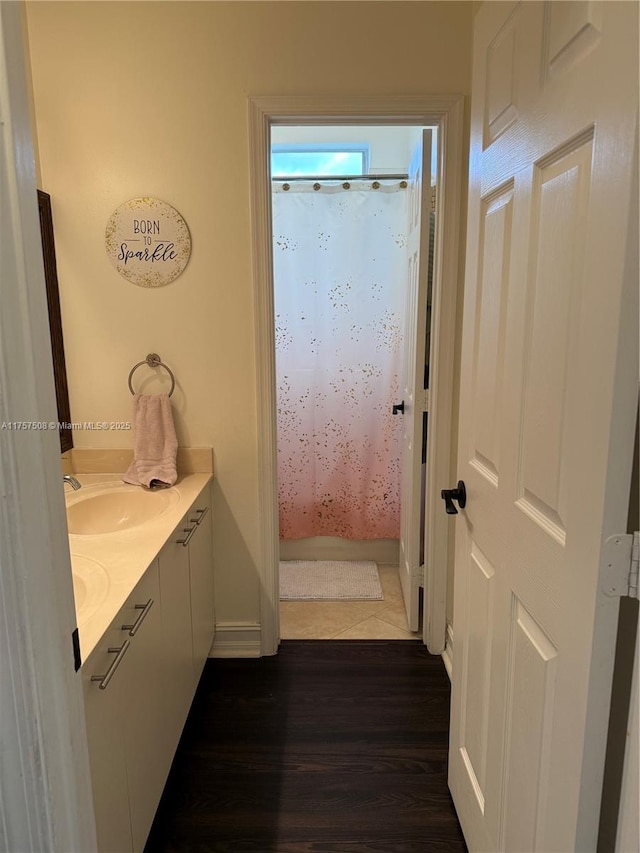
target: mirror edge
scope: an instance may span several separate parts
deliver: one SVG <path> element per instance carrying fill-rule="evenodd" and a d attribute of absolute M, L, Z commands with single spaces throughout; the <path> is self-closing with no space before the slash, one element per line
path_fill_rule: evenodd
<path fill-rule="evenodd" d="M 65 357 L 55 250 L 53 223 L 50 195 L 38 188 L 37 192 L 41 231 L 51 341 L 58 415 L 58 422 L 67 425 L 59 429 L 61 453 L 71 450 L 73 446 L 68 388 Z"/>

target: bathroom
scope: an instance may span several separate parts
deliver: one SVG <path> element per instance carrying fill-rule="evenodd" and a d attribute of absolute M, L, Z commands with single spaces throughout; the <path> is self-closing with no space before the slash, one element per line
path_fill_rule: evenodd
<path fill-rule="evenodd" d="M 317 33 L 331 26 L 334 10 L 315 5 L 251 4 L 251 16 L 241 4 L 158 4 L 150 20 L 147 6 L 135 4 L 35 5 L 27 8 L 35 118 L 38 183 L 52 198 L 72 421 L 131 420 L 131 398 L 126 381 L 132 366 L 150 352 L 158 352 L 175 373 L 177 384 L 172 400 L 180 446 L 213 446 L 215 475 L 213 490 L 216 633 L 213 655 L 259 657 L 262 646 L 260 516 L 256 357 L 247 110 L 247 95 L 271 92 L 401 93 L 428 90 L 464 92 L 469 88 L 471 7 L 416 8 L 403 7 L 400 17 L 391 7 L 372 5 L 368 14 L 375 33 L 372 39 L 354 41 L 349 33 L 360 26 L 361 7 L 345 3 L 332 52 L 335 60 L 328 67 L 321 53 L 310 63 L 309 48 Z M 148 194 L 172 204 L 185 218 L 192 236 L 192 256 L 182 276 L 163 288 L 140 288 L 118 276 L 106 257 L 103 231 L 111 213 L 126 199 Z M 131 439 L 125 432 L 75 431 L 75 449 L 129 448 Z M 209 81 L 204 109 L 202 80 Z M 273 33 L 269 46 L 262 41 L 266 30 Z M 273 63 L 274 52 L 288 58 Z"/>
<path fill-rule="evenodd" d="M 425 73 L 433 91 L 468 91 L 471 8 L 437 8 L 437 36 L 429 34 L 430 9 L 371 7 L 369 17 L 376 20 L 374 40 L 352 42 L 349 33 L 360 19 L 361 8 L 348 4 L 341 10 L 340 61 L 328 67 L 321 56 L 309 64 L 309 40 L 332 21 L 330 11 L 314 4 L 293 6 L 251 4 L 251 17 L 241 4 L 158 4 L 150 21 L 145 4 L 76 4 L 72 6 L 37 3 L 27 9 L 37 184 L 51 195 L 72 420 L 77 423 L 100 421 L 129 422 L 132 403 L 126 381 L 132 366 L 150 352 L 158 352 L 177 377 L 172 402 L 180 446 L 213 447 L 215 476 L 213 491 L 216 634 L 213 655 L 256 657 L 261 654 L 261 568 L 256 351 L 246 96 L 263 91 L 405 92 L 423 88 Z M 163 288 L 139 288 L 118 275 L 105 255 L 104 234 L 109 215 L 126 199 L 148 194 L 169 202 L 184 216 L 192 236 L 192 256 L 182 276 Z M 77 431 L 73 447 L 86 451 L 130 448 L 131 437 L 123 431 Z M 273 49 L 284 54 L 292 39 L 298 46 L 285 62 L 273 63 Z M 68 790 L 82 800 L 67 765 Z M 207 77 L 207 108 L 203 110 L 202 79 Z M 267 49 L 262 38 L 267 28 L 275 35 Z M 378 67 L 380 54 L 388 56 L 383 68 Z M 386 40 L 395 31 L 391 52 Z"/>
<path fill-rule="evenodd" d="M 272 204 L 276 345 L 280 510 L 280 556 L 286 573 L 333 572 L 346 574 L 372 571 L 363 561 L 376 563 L 383 600 L 366 601 L 364 587 L 324 592 L 335 600 L 282 600 L 280 604 L 280 638 L 412 638 L 418 635 L 409 631 L 398 570 L 403 419 L 391 413 L 402 394 L 404 304 L 409 266 L 407 248 L 411 196 L 407 180 L 416 147 L 422 148 L 421 126 L 279 125 L 271 129 L 273 191 Z M 344 374 L 360 376 L 352 360 L 359 358 L 384 379 L 371 386 L 355 384 L 351 390 L 344 386 Z M 437 172 L 437 131 L 430 129 L 432 185 Z M 311 448 L 300 453 L 300 442 L 311 429 Z M 315 354 L 315 368 L 309 373 L 306 354 Z M 312 280 L 314 297 L 298 285 Z M 372 512 L 384 492 L 383 513 Z M 331 174 L 354 178 L 347 182 L 328 179 Z M 365 335 L 366 345 L 358 351 L 357 334 Z M 331 436 L 340 435 L 340 451 L 331 443 Z M 353 353 L 347 357 L 345 343 L 352 339 Z M 359 173 L 373 176 L 367 181 L 354 180 Z M 320 423 L 327 423 L 321 438 L 316 433 Z M 349 460 L 345 459 L 345 441 L 351 447 Z M 425 190 L 423 205 L 427 208 L 430 194 Z M 331 464 L 339 452 L 342 462 Z M 301 589 L 295 595 L 314 595 Z"/>
<path fill-rule="evenodd" d="M 263 632 L 270 588 L 264 584 L 265 430 L 261 414 L 264 352 L 256 318 L 261 312 L 263 259 L 254 239 L 254 178 L 249 97 L 306 95 L 309 115 L 313 115 L 313 97 L 385 96 L 391 99 L 427 93 L 461 96 L 459 164 L 464 164 L 455 187 L 461 214 L 448 224 L 461 270 L 451 290 L 460 305 L 465 251 L 467 146 L 470 118 L 468 102 L 472 84 L 471 43 L 474 15 L 503 4 L 457 3 L 342 3 L 335 25 L 327 26 L 327 4 L 225 3 L 104 4 L 27 2 L 25 24 L 37 183 L 52 196 L 72 415 L 73 422 L 128 422 L 132 412 L 126 380 L 132 365 L 149 352 L 159 352 L 175 373 L 178 385 L 173 399 L 179 443 L 187 447 L 213 447 L 215 462 L 214 488 L 216 589 L 218 628 L 213 655 L 254 657 L 275 651 L 275 640 Z M 32 458 L 21 457 L 21 481 L 9 480 L 20 513 L 7 513 L 9 521 L 28 517 L 30 507 L 36 511 L 52 553 L 24 553 L 10 550 L 14 528 L 8 524 L 1 555 L 38 568 L 25 573 L 21 602 L 33 601 L 33 635 L 36 640 L 71 620 L 69 563 L 64 551 L 64 506 L 45 499 L 60 482 L 51 462 L 52 443 L 43 436 Z M 186 218 L 193 241 L 192 257 L 184 274 L 167 287 L 140 289 L 116 275 L 104 252 L 104 225 L 119 203 L 144 194 L 167 200 Z M 32 406 L 21 416 L 37 415 L 50 395 L 46 377 L 36 367 L 43 346 L 23 347 L 20 333 L 29 326 L 4 320 L 4 347 L 14 404 L 30 394 Z M 128 448 L 130 439 L 123 431 L 76 430 L 75 447 L 87 451 Z M 58 764 L 66 781 L 59 790 L 71 813 L 83 800 L 83 785 L 60 750 Z M 52 713 L 47 716 L 47 743 L 55 743 L 58 729 L 73 738 L 63 714 Z M 3 301 L 4 318 L 23 318 L 26 306 Z M 571 17 L 562 20 L 557 42 L 563 50 Z M 536 4 L 519 4 L 522 17 L 542 13 Z M 54 698 L 73 694 L 69 683 L 52 688 Z M 509 43 L 500 42 L 499 56 L 508 72 Z M 566 7 L 590 15 L 596 6 L 578 3 Z M 458 376 L 461 311 L 454 343 Z M 549 4 L 547 25 L 564 5 Z M 454 405 L 450 434 L 458 434 L 457 410 Z M 513 110 L 507 109 L 497 119 L 515 122 Z M 48 612 L 41 600 L 59 604 Z M 453 458 L 447 479 L 454 484 Z M 509 97 L 507 84 L 497 94 Z"/>
<path fill-rule="evenodd" d="M 247 655 L 260 654 L 260 528 L 256 398 L 257 380 L 247 138 L 247 95 L 268 92 L 405 93 L 424 90 L 466 92 L 469 85 L 470 9 L 464 4 L 404 7 L 399 17 L 385 4 L 370 7 L 376 23 L 370 40 L 352 39 L 347 32 L 359 19 L 359 7 L 347 3 L 341 10 L 341 27 L 333 34 L 335 61 L 329 64 L 308 57 L 315 33 L 328 26 L 334 12 L 316 4 L 252 6 L 250 18 L 236 4 L 160 4 L 150 22 L 144 5 L 46 4 L 27 5 L 40 186 L 51 195 L 72 418 L 74 422 L 131 420 L 131 401 L 126 382 L 131 367 L 149 352 L 158 352 L 176 374 L 177 386 L 172 400 L 179 445 L 213 447 L 217 632 L 216 641 L 220 655 L 226 646 Z M 104 227 L 113 210 L 125 200 L 148 193 L 173 205 L 185 218 L 192 236 L 192 256 L 184 273 L 171 284 L 157 288 L 137 287 L 115 273 L 104 251 Z M 75 431 L 75 448 L 130 447 L 127 433 Z M 202 98 L 204 77 L 208 80 L 206 110 Z M 262 41 L 265 30 L 272 34 L 269 46 Z M 275 64 L 274 51 L 283 57 Z"/>

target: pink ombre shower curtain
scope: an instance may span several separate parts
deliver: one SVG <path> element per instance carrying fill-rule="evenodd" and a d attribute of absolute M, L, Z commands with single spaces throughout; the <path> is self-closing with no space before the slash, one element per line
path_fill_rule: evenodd
<path fill-rule="evenodd" d="M 403 312 L 407 272 L 407 195 L 399 181 L 382 181 L 376 189 L 370 181 L 352 181 L 346 190 L 341 183 L 324 181 L 317 191 L 309 181 L 274 185 L 273 200 L 274 269 L 275 289 L 280 538 L 295 539 L 316 536 L 338 536 L 353 539 L 397 538 L 399 534 L 402 418 L 392 416 L 392 405 L 400 401 Z"/>

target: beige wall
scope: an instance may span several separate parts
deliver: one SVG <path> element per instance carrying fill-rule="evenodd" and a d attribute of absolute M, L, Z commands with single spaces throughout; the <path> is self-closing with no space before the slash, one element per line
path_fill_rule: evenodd
<path fill-rule="evenodd" d="M 174 399 L 180 444 L 214 446 L 217 483 L 214 490 L 218 618 L 222 621 L 259 621 L 256 402 L 247 133 L 247 96 L 263 94 L 309 94 L 470 93 L 472 5 L 465 2 L 260 2 L 256 3 L 178 2 L 32 2 L 27 8 L 42 186 L 52 196 L 73 421 L 128 420 L 132 404 L 126 381 L 131 366 L 153 350 L 174 369 L 178 384 Z M 108 217 L 121 202 L 140 195 L 154 195 L 174 205 L 186 219 L 192 233 L 193 253 L 186 271 L 173 284 L 154 290 L 138 288 L 119 276 L 107 260 L 103 234 Z M 130 433 L 78 431 L 74 439 L 78 447 L 130 446 Z"/>

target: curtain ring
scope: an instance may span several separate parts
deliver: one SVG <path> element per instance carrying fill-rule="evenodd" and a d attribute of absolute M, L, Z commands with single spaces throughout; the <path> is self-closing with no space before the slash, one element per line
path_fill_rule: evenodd
<path fill-rule="evenodd" d="M 374 181 L 372 184 L 372 188 L 375 190 L 379 189 L 380 188 L 380 184 L 378 181 Z"/>
<path fill-rule="evenodd" d="M 316 192 L 317 191 L 321 189 L 321 184 L 316 182 L 317 183 L 314 183 L 313 188 Z"/>
<path fill-rule="evenodd" d="M 343 189 L 347 190 L 350 189 L 351 185 L 349 182 L 346 182 L 342 184 Z"/>
<path fill-rule="evenodd" d="M 403 180 L 400 184 L 400 188 L 404 189 L 408 187 L 407 181 Z"/>
<path fill-rule="evenodd" d="M 290 189 L 290 185 L 289 183 L 285 183 L 281 186 L 284 191 L 288 191 Z"/>

